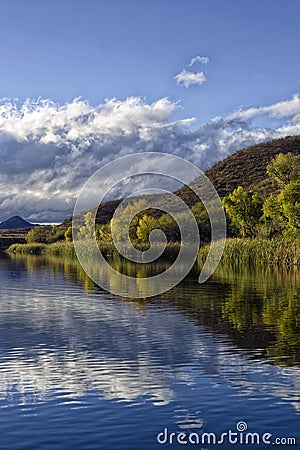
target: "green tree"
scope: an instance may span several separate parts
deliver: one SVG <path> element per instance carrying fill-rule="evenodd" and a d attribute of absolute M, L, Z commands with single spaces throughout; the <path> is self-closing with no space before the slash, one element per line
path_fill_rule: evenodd
<path fill-rule="evenodd" d="M 240 233 L 242 237 L 250 237 L 256 235 L 258 228 L 259 221 L 262 216 L 262 209 L 263 203 L 258 193 L 251 191 L 247 191 L 242 187 L 240 186 L 229 195 L 223 199 L 223 205 L 227 214 Z"/>
<path fill-rule="evenodd" d="M 110 225 L 114 236 L 118 241 L 126 243 L 128 234 L 129 232 L 130 239 L 134 241 L 136 237 L 137 228 L 139 223 L 139 219 L 143 216 L 147 207 L 147 202 L 143 199 L 142 199 L 128 203 L 126 206 L 120 207 L 116 210 L 113 219 L 111 219 Z M 130 221 L 129 226 L 129 231 L 127 226 L 123 226 Z"/>
<path fill-rule="evenodd" d="M 33 243 L 46 243 L 47 241 L 46 228 L 41 226 L 39 226 L 32 228 L 27 234 L 26 238 L 26 242 L 30 244 Z"/>
<path fill-rule="evenodd" d="M 139 240 L 143 242 L 147 242 L 149 239 L 150 232 L 158 228 L 158 223 L 156 219 L 146 214 L 145 213 L 141 219 L 140 217 L 138 224 L 136 232 L 136 234 Z"/>
<path fill-rule="evenodd" d="M 62 229 L 58 226 L 54 224 L 54 226 L 53 224 L 50 231 L 49 229 L 49 235 L 47 239 L 47 243 L 51 243 L 64 240 L 65 238 L 65 233 L 63 229 Z"/>
<path fill-rule="evenodd" d="M 295 181 L 299 179 L 300 171 L 300 155 L 296 155 L 290 152 L 286 154 L 281 153 L 277 155 L 277 157 L 273 159 L 267 167 L 267 174 L 275 180 L 276 180 L 279 186 L 283 187 L 290 183 L 290 182 Z"/>
<path fill-rule="evenodd" d="M 170 214 L 163 214 L 158 220 L 158 228 L 160 228 L 165 234 L 168 241 L 175 242 L 180 242 L 181 238 L 180 231 L 176 221 Z"/>
<path fill-rule="evenodd" d="M 279 194 L 268 197 L 265 201 L 263 207 L 263 221 L 268 231 L 269 235 L 284 233 L 285 234 L 299 234 L 300 224 L 300 183 L 299 179 L 300 173 L 300 156 L 290 153 L 286 154 L 280 154 L 270 162 L 267 168 L 267 173 L 277 182 L 281 189 Z"/>
<path fill-rule="evenodd" d="M 295 231 L 300 229 L 300 181 L 291 181 L 282 191 L 279 195 L 279 201 L 281 202 L 282 206 L 283 213 L 287 220 L 287 228 L 291 230 Z"/>
<path fill-rule="evenodd" d="M 198 225 L 200 236 L 202 242 L 209 242 L 211 238 L 211 226 L 210 221 L 207 210 L 202 202 L 198 202 L 198 203 L 194 205 L 191 209 L 191 210 L 195 217 L 196 221 Z"/>
<path fill-rule="evenodd" d="M 72 240 L 72 227 L 70 226 L 65 232 L 64 234 L 66 242 L 71 242 Z"/>
<path fill-rule="evenodd" d="M 95 229 L 95 221 L 94 216 L 92 212 L 89 212 L 85 214 L 84 219 L 85 225 L 79 228 L 79 235 L 81 239 L 92 239 L 94 235 Z"/>
<path fill-rule="evenodd" d="M 112 238 L 110 225 L 109 224 L 105 224 L 96 227 L 96 239 L 101 242 L 106 243 L 112 243 Z"/>
<path fill-rule="evenodd" d="M 264 230 L 263 235 L 267 237 L 271 237 L 278 234 L 281 234 L 286 227 L 287 223 L 287 220 L 284 214 L 281 202 L 278 195 L 270 195 L 265 201 L 263 205 L 262 230 Z"/>

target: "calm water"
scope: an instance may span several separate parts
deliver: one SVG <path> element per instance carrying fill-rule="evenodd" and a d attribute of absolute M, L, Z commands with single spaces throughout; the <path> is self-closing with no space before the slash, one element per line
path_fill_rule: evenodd
<path fill-rule="evenodd" d="M 163 296 L 146 300 L 132 301 L 114 297 L 94 286 L 74 261 L 30 257 L 13 259 L 2 257 L 0 264 L 1 297 L 0 316 L 0 449 L 47 449 L 68 450 L 109 449 L 132 450 L 166 448 L 260 448 L 264 447 L 238 444 L 208 445 L 157 444 L 156 436 L 166 428 L 171 432 L 197 433 L 212 432 L 218 435 L 229 430 L 236 431 L 237 422 L 246 421 L 250 432 L 271 433 L 273 437 L 295 437 L 299 444 L 289 448 L 300 448 L 300 274 L 258 269 L 220 267 L 209 282 L 200 286 L 193 277 Z"/>

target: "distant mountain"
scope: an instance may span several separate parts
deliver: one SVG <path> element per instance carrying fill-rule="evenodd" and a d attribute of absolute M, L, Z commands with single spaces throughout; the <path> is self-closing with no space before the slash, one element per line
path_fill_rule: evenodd
<path fill-rule="evenodd" d="M 35 225 L 30 223 L 22 218 L 18 216 L 14 216 L 1 223 L 0 224 L 0 229 L 12 229 L 31 228 L 35 226 Z"/>

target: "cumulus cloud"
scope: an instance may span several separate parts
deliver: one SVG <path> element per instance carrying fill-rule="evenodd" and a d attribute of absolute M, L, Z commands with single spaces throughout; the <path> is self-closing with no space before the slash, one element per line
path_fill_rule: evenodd
<path fill-rule="evenodd" d="M 196 72 L 186 71 L 185 69 L 182 71 L 173 78 L 175 78 L 178 85 L 181 86 L 188 88 L 192 85 L 201 85 L 206 81 L 206 77 L 204 73 L 205 72 L 200 71 L 195 73 Z"/>
<path fill-rule="evenodd" d="M 229 117 L 214 119 L 196 129 L 192 125 L 194 118 L 186 118 L 174 121 L 172 116 L 178 105 L 165 98 L 149 103 L 140 98 L 131 97 L 124 100 L 110 99 L 97 106 L 93 106 L 79 98 L 63 106 L 48 100 L 28 101 L 22 104 L 5 99 L 0 105 L 0 220 L 4 220 L 11 215 L 18 214 L 35 221 L 59 221 L 71 214 L 78 194 L 86 180 L 102 165 L 116 158 L 132 153 L 147 151 L 172 153 L 189 160 L 204 170 L 213 164 L 243 147 L 267 140 L 300 133 L 300 106 L 299 95 L 292 98 L 272 105 L 238 110 Z M 278 127 L 254 127 L 251 123 L 251 119 L 260 114 L 287 119 Z M 124 185 L 118 195 L 123 194 Z M 109 180 L 102 180 L 109 185 Z"/>
<path fill-rule="evenodd" d="M 209 62 L 209 58 L 205 56 L 195 56 L 195 57 L 191 59 L 189 66 L 191 67 L 193 65 L 198 62 L 201 64 L 208 64 Z"/>

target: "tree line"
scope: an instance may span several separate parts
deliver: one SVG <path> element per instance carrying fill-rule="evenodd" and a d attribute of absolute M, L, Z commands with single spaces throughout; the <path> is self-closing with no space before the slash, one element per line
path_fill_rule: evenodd
<path fill-rule="evenodd" d="M 241 186 L 237 187 L 234 191 L 223 199 L 222 203 L 227 217 L 228 235 L 232 237 L 252 237 L 269 238 L 280 235 L 296 238 L 300 235 L 300 156 L 292 153 L 277 155 L 267 167 L 267 176 L 272 178 L 276 186 L 276 192 L 264 198 L 262 194 L 250 190 L 246 190 Z M 161 229 L 170 243 L 180 242 L 181 238 L 179 228 L 175 219 L 169 214 L 158 215 L 146 209 L 146 200 L 140 199 L 120 209 L 109 224 L 95 226 L 93 213 L 89 212 L 84 215 L 84 223 L 77 231 L 80 239 L 90 239 L 95 236 L 98 242 L 107 245 L 112 245 L 112 228 L 120 241 L 127 239 L 127 234 L 134 245 L 149 245 L 149 235 L 154 229 Z M 64 231 L 55 225 L 51 227 L 35 227 L 27 234 L 27 243 L 50 243 L 62 240 L 72 242 L 72 226 Z M 208 214 L 203 204 L 199 202 L 191 208 L 198 226 L 202 243 L 210 242 L 211 227 Z M 124 222 L 131 217 L 129 231 L 124 228 Z M 140 211 L 136 215 L 134 211 Z"/>

